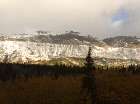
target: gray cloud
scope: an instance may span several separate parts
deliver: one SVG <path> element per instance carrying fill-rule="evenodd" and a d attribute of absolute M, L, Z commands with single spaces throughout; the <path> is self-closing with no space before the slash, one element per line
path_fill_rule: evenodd
<path fill-rule="evenodd" d="M 75 30 L 80 32 L 83 34 L 91 34 L 97 37 L 104 37 L 122 35 L 138 35 L 140 32 L 140 15 L 139 11 L 140 7 L 140 1 L 138 0 L 85 0 L 1 0 L 0 3 L 0 32 L 3 33 L 18 33 L 23 32 L 32 33 L 38 29 L 47 30 L 55 32 L 63 32 L 67 30 Z M 121 8 L 125 9 L 128 13 L 129 16 L 127 21 L 121 21 L 112 22 L 112 16 Z"/>

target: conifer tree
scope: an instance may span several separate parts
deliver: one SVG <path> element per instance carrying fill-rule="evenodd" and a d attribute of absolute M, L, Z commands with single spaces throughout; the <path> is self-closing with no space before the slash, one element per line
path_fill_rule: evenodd
<path fill-rule="evenodd" d="M 92 56 L 91 58 L 91 54 L 92 50 L 90 46 L 88 52 L 86 59 L 85 68 L 86 66 L 86 72 L 90 73 L 92 70 L 95 70 L 95 66 Z"/>

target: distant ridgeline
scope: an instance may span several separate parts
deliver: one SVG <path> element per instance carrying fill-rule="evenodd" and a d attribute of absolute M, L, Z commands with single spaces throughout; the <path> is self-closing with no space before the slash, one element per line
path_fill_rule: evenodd
<path fill-rule="evenodd" d="M 84 62 L 83 60 L 86 56 L 88 51 L 89 44 L 92 48 L 92 56 L 95 60 L 97 65 L 105 66 L 106 65 L 112 66 L 113 65 L 117 66 L 124 65 L 136 64 L 140 64 L 140 39 L 136 37 L 126 36 L 121 36 L 110 38 L 105 39 L 103 40 L 99 40 L 91 36 L 82 36 L 78 35 L 81 34 L 78 32 L 70 31 L 63 34 L 59 34 L 59 35 L 55 34 L 45 31 L 37 31 L 38 34 L 34 35 L 23 34 L 13 35 L 0 35 L 0 62 L 5 63 L 12 63 L 33 64 L 56 64 L 56 63 L 60 64 L 82 66 Z"/>

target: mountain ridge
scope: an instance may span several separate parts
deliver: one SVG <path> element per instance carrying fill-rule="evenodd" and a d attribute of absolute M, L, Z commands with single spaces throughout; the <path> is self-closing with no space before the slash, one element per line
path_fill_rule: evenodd
<path fill-rule="evenodd" d="M 17 63 L 21 62 L 22 63 L 30 63 L 33 61 L 41 61 L 39 62 L 46 60 L 46 61 L 50 60 L 54 58 L 65 58 L 69 57 L 84 58 L 86 57 L 88 51 L 88 47 L 91 46 L 92 48 L 92 56 L 95 57 L 103 58 L 118 59 L 128 59 L 140 60 L 140 47 L 138 46 L 131 46 L 131 48 L 128 44 L 127 46 L 121 45 L 122 46 L 117 45 L 113 45 L 113 44 L 117 44 L 117 41 L 122 40 L 122 37 L 119 37 L 109 38 L 105 40 L 99 40 L 90 36 L 81 36 L 77 33 L 69 33 L 58 35 L 50 35 L 52 34 L 46 35 L 26 35 L 20 36 L 22 35 L 4 36 L 0 36 L 0 62 Z M 127 43 L 129 44 L 136 39 L 136 37 L 123 37 L 125 42 L 129 42 Z M 132 38 L 133 40 L 130 39 Z M 107 42 L 109 41 L 110 43 Z"/>

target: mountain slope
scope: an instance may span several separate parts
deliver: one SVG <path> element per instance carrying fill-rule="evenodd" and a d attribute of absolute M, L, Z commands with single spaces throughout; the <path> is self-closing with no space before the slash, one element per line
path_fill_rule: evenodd
<path fill-rule="evenodd" d="M 19 63 L 26 63 L 41 62 L 51 60 L 55 58 L 70 58 L 70 57 L 74 58 L 85 58 L 87 54 L 89 45 L 91 45 L 92 49 L 92 56 L 95 57 L 103 58 L 116 59 L 131 59 L 140 60 L 140 48 L 138 47 L 114 47 L 112 43 L 113 43 L 112 41 L 111 43 L 112 45 L 105 41 L 103 42 L 91 37 L 90 38 L 85 36 L 80 36 L 76 33 L 75 33 L 71 32 L 73 33 L 69 33 L 53 36 L 55 35 L 31 35 L 23 36 L 19 35 L 13 36 L 1 36 L 0 39 L 0 61 L 3 62 L 7 62 L 14 63 L 12 62 Z M 68 59 L 67 60 L 67 62 L 73 63 L 73 61 Z M 114 41 L 114 39 L 112 39 L 109 41 L 113 40 Z M 74 64 L 78 64 L 76 63 L 74 62 Z"/>
<path fill-rule="evenodd" d="M 102 40 L 110 46 L 115 47 L 140 47 L 140 43 L 139 38 L 130 36 L 116 36 L 118 37 L 109 38 Z"/>

